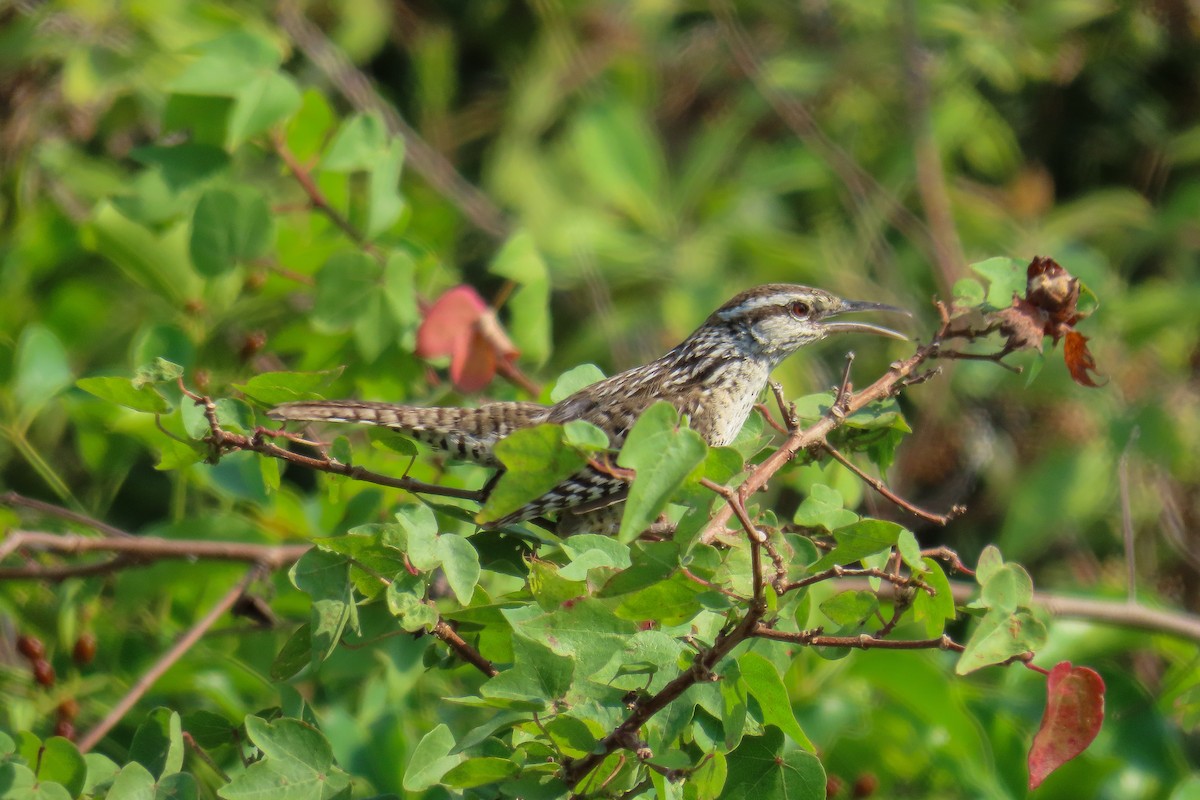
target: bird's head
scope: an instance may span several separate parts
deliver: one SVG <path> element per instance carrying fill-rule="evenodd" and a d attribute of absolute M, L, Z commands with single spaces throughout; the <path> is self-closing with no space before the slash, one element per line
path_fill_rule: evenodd
<path fill-rule="evenodd" d="M 862 311 L 879 311 L 908 314 L 901 309 L 879 303 L 845 300 L 820 289 L 788 284 L 769 284 L 750 289 L 736 296 L 714 312 L 705 325 L 728 325 L 750 346 L 773 363 L 777 363 L 804 345 L 821 340 L 831 334 L 852 332 L 867 333 L 905 340 L 906 336 L 892 329 L 864 322 L 832 319 L 843 314 Z"/>

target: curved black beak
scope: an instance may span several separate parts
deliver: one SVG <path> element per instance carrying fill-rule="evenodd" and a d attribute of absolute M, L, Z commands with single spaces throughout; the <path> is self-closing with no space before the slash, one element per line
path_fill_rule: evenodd
<path fill-rule="evenodd" d="M 849 333 L 853 332 L 874 334 L 907 341 L 909 337 L 899 332 L 885 327 L 863 322 L 847 321 L 823 321 L 822 325 L 828 333 Z M 903 309 L 879 303 L 843 300 L 840 307 L 828 311 L 824 316 L 829 317 L 846 313 L 865 311 L 880 311 L 903 314 L 911 317 L 911 313 Z"/>

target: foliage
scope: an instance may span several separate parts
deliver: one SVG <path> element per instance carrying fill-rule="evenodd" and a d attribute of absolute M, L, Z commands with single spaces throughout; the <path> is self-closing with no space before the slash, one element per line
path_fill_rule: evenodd
<path fill-rule="evenodd" d="M 1191 797 L 1187 756 L 1196 749 L 1196 640 L 1050 618 L 1032 586 L 1120 598 L 1132 573 L 1141 600 L 1195 609 L 1199 586 L 1194 556 L 1200 417 L 1195 388 L 1197 119 L 1176 99 L 1196 89 L 1192 9 L 1057 0 L 1027 7 L 982 2 L 658 5 L 461 3 L 241 6 L 190 0 L 147 6 L 24 5 L 4 13 L 0 276 L 0 482 L 4 489 L 0 613 L 22 638 L 0 681 L 0 794 L 7 796 L 559 796 L 568 790 L 606 796 L 1024 796 L 1026 756 L 1043 713 L 1052 731 L 1101 680 L 1062 663 L 1090 664 L 1104 677 L 1108 721 L 1091 749 L 1045 778 L 1067 750 L 1040 734 L 1034 763 L 1041 797 Z M 257 433 L 270 405 L 325 395 L 453 406 L 486 381 L 489 398 L 549 400 L 663 351 L 736 291 L 758 282 L 795 281 L 913 308 L 923 342 L 940 325 L 926 299 L 934 293 L 984 315 L 1009 307 L 1032 255 L 1051 255 L 1084 283 L 1079 302 L 1103 389 L 1077 387 L 1060 363 L 1017 352 L 1025 376 L 967 360 L 933 381 L 853 410 L 827 443 L 924 508 L 969 507 L 945 529 L 873 505 L 860 478 L 819 446 L 780 469 L 746 507 L 767 537 L 703 535 L 731 488 L 788 442 L 756 414 L 731 448 L 709 448 L 666 407 L 644 415 L 620 454 L 580 426 L 542 427 L 509 442 L 508 506 L 595 456 L 636 475 L 622 536 L 554 538 L 533 527 L 478 533 L 472 498 L 489 474 L 396 437 L 336 438 L 305 467 L 272 456 L 313 451 Z M 832 419 L 842 350 L 828 345 L 777 370 L 802 428 Z M 183 548 L 251 546 L 256 557 L 172 559 L 127 545 L 101 560 L 12 544 L 37 531 Z M 863 386 L 912 350 L 865 341 L 852 375 Z M 933 549 L 946 543 L 976 570 L 970 602 L 952 602 L 955 560 Z M 331 41 L 377 80 L 379 91 L 353 92 L 354 66 L 325 59 Z M 678 524 L 672 539 L 645 542 L 635 535 L 664 509 Z M 1045 702 L 1046 678 L 1006 661 L 1032 650 L 1061 691 Z M 946 179 L 920 168 L 922 130 L 934 140 Z M 953 212 L 950 243 L 929 202 L 939 184 Z M 133 682 L 156 677 L 129 713 L 110 714 Z M 947 269 L 935 244 L 966 253 Z M 920 641 L 925 650 L 889 650 L 883 642 Z M 521 370 L 559 380 L 543 392 Z M 766 619 L 781 641 L 750 635 Z M 481 513 L 503 517 L 498 492 Z M 433 483 L 454 496 L 409 493 Z"/>

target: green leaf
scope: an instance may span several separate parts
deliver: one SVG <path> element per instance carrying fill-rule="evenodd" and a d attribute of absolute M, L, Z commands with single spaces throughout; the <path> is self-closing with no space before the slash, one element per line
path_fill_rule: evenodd
<path fill-rule="evenodd" d="M 526 231 L 519 231 L 511 236 L 496 255 L 490 266 L 492 273 L 516 282 L 520 287 L 509 298 L 506 304 L 510 312 L 509 330 L 524 359 L 535 365 L 541 365 L 549 355 L 551 342 L 550 329 L 549 296 L 550 288 L 547 268 L 530 234 Z"/>
<path fill-rule="evenodd" d="M 598 743 L 597 736 L 583 719 L 565 714 L 560 714 L 545 725 L 545 731 L 548 737 L 554 745 L 570 758 L 579 758 L 585 756 L 594 750 Z"/>
<path fill-rule="evenodd" d="M 985 606 L 1003 611 L 1011 611 L 1023 606 L 1032 605 L 1033 585 L 1028 572 L 1018 564 L 1007 563 L 990 574 L 982 587 L 981 600 Z"/>
<path fill-rule="evenodd" d="M 992 309 L 1000 309 L 1010 307 L 1014 293 L 1023 297 L 1026 287 L 1026 264 L 1015 259 L 1004 257 L 997 257 L 971 264 L 970 268 L 988 281 L 986 305 Z"/>
<path fill-rule="evenodd" d="M 820 610 L 835 624 L 844 628 L 859 628 L 869 619 L 873 617 L 879 607 L 879 600 L 873 591 L 863 591 L 849 591 L 841 592 L 831 597 L 820 604 Z"/>
<path fill-rule="evenodd" d="M 607 451 L 609 447 L 609 440 L 607 434 L 599 427 L 584 420 L 573 420 L 563 425 L 565 442 L 573 447 L 586 452 L 594 452 Z"/>
<path fill-rule="evenodd" d="M 257 190 L 245 186 L 234 189 L 211 189 L 204 192 L 197 203 L 192 221 L 189 249 L 193 265 L 200 274 L 209 277 L 218 276 L 249 260 L 264 255 L 273 240 L 273 221 L 265 199 Z"/>
<path fill-rule="evenodd" d="M 26 426 L 50 400 L 70 385 L 73 379 L 65 350 L 59 340 L 51 330 L 39 324 L 35 323 L 26 326 L 22 332 L 16 346 L 13 380 L 13 396 L 16 402 L 19 428 Z"/>
<path fill-rule="evenodd" d="M 53 782 L 62 785 L 69 797 L 76 797 L 83 791 L 87 776 L 87 764 L 83 756 L 73 742 L 60 736 L 52 736 L 44 742 L 38 765 L 37 778 L 39 782 Z"/>
<path fill-rule="evenodd" d="M 403 786 L 405 790 L 412 792 L 422 791 L 438 783 L 449 770 L 465 760 L 461 754 L 450 755 L 455 743 L 453 735 L 445 724 L 439 724 L 422 738 L 414 750 L 403 778 Z"/>
<path fill-rule="evenodd" d="M 482 524 L 493 522 L 513 512 L 557 486 L 561 481 L 582 469 L 587 459 L 573 447 L 563 442 L 563 426 L 552 424 L 543 424 L 530 428 L 517 430 L 497 443 L 494 452 L 506 469 L 476 518 Z"/>
<path fill-rule="evenodd" d="M 160 707 L 152 711 L 146 721 L 140 725 L 134 735 L 129 752 L 130 759 L 141 764 L 157 779 L 180 771 L 183 763 L 184 749 L 180 716 L 170 709 Z"/>
<path fill-rule="evenodd" d="M 680 550 L 678 545 L 673 542 L 637 542 L 632 545 L 631 555 L 631 566 L 609 580 L 597 595 L 601 597 L 613 597 L 651 587 L 664 579 L 680 566 Z"/>
<path fill-rule="evenodd" d="M 132 800 L 156 800 L 155 779 L 147 769 L 139 763 L 135 761 L 127 764 L 123 767 L 114 779 L 108 791 L 108 797 Z"/>
<path fill-rule="evenodd" d="M 150 145 L 135 148 L 128 153 L 133 160 L 148 166 L 157 168 L 168 188 L 174 192 L 178 192 L 200 183 L 224 170 L 230 164 L 230 157 L 223 149 L 214 146 L 189 142 L 170 146 Z"/>
<path fill-rule="evenodd" d="M 575 581 L 586 580 L 588 570 L 599 567 L 607 567 L 615 569 L 625 569 L 631 565 L 629 548 L 611 537 L 592 534 L 578 534 L 564 540 L 562 544 L 563 549 L 571 559 L 571 563 L 559 569 L 559 573 L 562 577 Z"/>
<path fill-rule="evenodd" d="M 747 686 L 741 675 L 740 668 L 737 661 L 727 661 L 720 671 L 721 678 L 718 684 L 722 703 L 722 724 L 724 731 L 724 746 L 726 751 L 732 750 L 741 742 L 746 726 L 748 706 L 748 691 Z"/>
<path fill-rule="evenodd" d="M 140 412 L 164 414 L 170 412 L 172 408 L 165 398 L 151 385 L 145 385 L 136 389 L 130 379 L 118 377 L 94 377 L 81 379 L 75 382 L 79 388 L 103 400 L 123 406 Z"/>
<path fill-rule="evenodd" d="M 794 522 L 799 525 L 832 531 L 857 522 L 860 517 L 854 512 L 843 508 L 843 498 L 838 491 L 824 484 L 817 483 L 812 486 L 808 495 L 801 503 L 794 515 Z"/>
<path fill-rule="evenodd" d="M 524 638 L 547 644 L 555 653 L 577 659 L 583 674 L 590 674 L 608 661 L 615 650 L 621 647 L 637 629 L 634 623 L 617 617 L 612 611 L 610 602 L 584 597 L 549 610 L 544 610 L 536 606 L 503 609 L 502 613 L 514 631 L 514 640 Z"/>
<path fill-rule="evenodd" d="M 144 386 L 167 382 L 173 382 L 184 375 L 184 369 L 180 365 L 161 357 L 156 357 L 151 362 L 144 364 L 137 369 L 131 385 L 137 390 Z"/>
<path fill-rule="evenodd" d="M 915 591 L 913 599 L 914 617 L 924 623 L 926 636 L 933 637 L 941 635 L 944 631 L 946 622 L 954 619 L 957 615 L 951 586 L 947 577 L 941 566 L 936 560 L 926 557 L 924 561 L 925 568 L 924 581 L 936 592 L 932 597 L 924 591 Z"/>
<path fill-rule="evenodd" d="M 304 798 L 312 800 L 331 800 L 346 791 L 350 785 L 350 777 L 334 765 L 332 750 L 327 740 L 316 728 L 298 719 L 282 718 L 269 723 L 258 716 L 248 716 L 245 721 L 247 736 L 263 752 L 263 758 L 251 765 L 219 790 L 218 794 L 227 800 L 261 800 L 265 798 Z"/>
<path fill-rule="evenodd" d="M 588 362 L 564 372 L 558 379 L 550 393 L 550 399 L 552 403 L 557 403 L 584 388 L 604 379 L 604 373 L 595 365 Z"/>
<path fill-rule="evenodd" d="M 901 532 L 906 529 L 894 522 L 872 519 L 865 519 L 832 532 L 837 546 L 816 562 L 810 569 L 816 571 L 829 568 L 835 564 L 847 564 L 888 549 L 895 545 Z"/>
<path fill-rule="evenodd" d="M 747 738 L 727 758 L 728 774 L 721 800 L 764 800 L 768 798 L 786 798 L 790 800 L 826 800 L 826 774 L 819 760 L 812 753 L 796 750 L 787 750 L 783 747 L 784 737 L 779 728 L 769 727 L 764 736 Z"/>
<path fill-rule="evenodd" d="M 297 400 L 320 399 L 317 390 L 328 385 L 342 373 L 343 368 L 339 367 L 334 369 L 310 372 L 298 372 L 276 371 L 257 374 L 243 384 L 234 384 L 234 388 L 250 398 L 266 406 L 273 406 Z"/>
<path fill-rule="evenodd" d="M 198 709 L 185 713 L 182 717 L 182 727 L 201 748 L 212 748 L 234 743 L 238 737 L 238 726 L 222 715 L 203 709 Z"/>
<path fill-rule="evenodd" d="M 270 670 L 270 675 L 273 680 L 280 681 L 286 681 L 301 671 L 304 667 L 312 662 L 313 653 L 312 632 L 312 626 L 310 622 L 305 622 L 296 629 L 284 644 L 273 660 Z"/>
<path fill-rule="evenodd" d="M 399 219 L 405 207 L 405 202 L 399 191 L 399 184 L 405 153 L 404 142 L 400 139 L 393 139 L 382 155 L 378 158 L 368 174 L 368 184 L 367 213 L 364 233 L 368 240 L 373 240 L 390 227 Z"/>
<path fill-rule="evenodd" d="M 444 785 L 460 789 L 472 788 L 501 781 L 515 775 L 520 771 L 520 767 L 510 759 L 494 757 L 470 758 L 447 771 L 440 780 Z"/>
<path fill-rule="evenodd" d="M 1046 641 L 1047 632 L 1044 624 L 1026 607 L 1010 612 L 994 609 L 986 614 L 968 640 L 955 668 L 956 674 L 965 675 L 982 667 L 1003 662 L 1011 657 L 1040 649 Z"/>
<path fill-rule="evenodd" d="M 273 70 L 258 75 L 245 84 L 235 96 L 235 102 L 227 124 L 226 145 L 233 149 L 289 117 L 300 108 L 302 101 L 300 90 L 294 80 L 286 74 Z"/>
<path fill-rule="evenodd" d="M 348 560 L 343 556 L 314 549 L 305 553 L 289 570 L 289 576 L 296 587 L 312 597 L 311 621 L 312 661 L 314 667 L 329 656 L 337 645 L 347 625 L 357 626 L 357 613 L 352 594 Z"/>
<path fill-rule="evenodd" d="M 776 668 L 765 656 L 751 650 L 738 658 L 738 665 L 750 695 L 756 699 L 762 714 L 763 725 L 775 725 L 797 744 L 811 752 L 815 752 L 815 747 L 801 728 L 796 718 L 783 681 Z"/>
<path fill-rule="evenodd" d="M 512 640 L 514 659 L 513 666 L 484 683 L 480 690 L 483 697 L 527 701 L 539 708 L 564 697 L 570 689 L 575 669 L 576 658 L 569 656 L 559 655 L 543 644 L 523 637 L 514 636 Z"/>
<path fill-rule="evenodd" d="M 676 676 L 675 666 L 686 650 L 686 646 L 675 637 L 660 631 L 648 630 L 638 632 L 627 639 L 602 667 L 589 676 L 592 681 L 619 689 L 633 691 L 657 692 L 670 680 Z"/>
<path fill-rule="evenodd" d="M 320 164 L 320 169 L 332 172 L 350 172 L 371 170 L 380 153 L 387 149 L 389 137 L 383 121 L 375 114 L 359 114 L 349 117 L 344 121 L 328 146 Z"/>
<path fill-rule="evenodd" d="M 432 509 L 423 504 L 409 504 L 399 508 L 394 516 L 399 527 L 388 527 L 382 538 L 383 544 L 404 551 L 411 564 L 418 570 L 425 572 L 431 571 L 441 564 L 438 549 L 438 525 Z"/>
<path fill-rule="evenodd" d="M 630 431 L 618 457 L 618 465 L 636 470 L 636 477 L 630 489 L 618 537 L 621 542 L 632 541 L 653 522 L 697 466 L 704 462 L 708 448 L 703 439 L 694 430 L 679 427 L 678 411 L 667 402 L 659 402 L 644 411 Z"/>
<path fill-rule="evenodd" d="M 998 548 L 993 545 L 986 545 L 980 555 L 976 569 L 976 580 L 981 586 L 987 584 L 1004 563 L 1003 559 Z"/>
<path fill-rule="evenodd" d="M 178 308 L 200 294 L 201 282 L 194 271 L 187 250 L 187 226 L 179 225 L 163 233 L 153 232 L 125 216 L 110 202 L 103 201 L 97 205 L 88 224 L 81 232 L 82 243 L 86 248 L 107 258 L 135 282 L 154 291 Z"/>
<path fill-rule="evenodd" d="M 386 588 L 386 601 L 390 612 L 399 619 L 404 630 L 415 632 L 432 629 L 438 620 L 438 611 L 423 599 L 425 586 L 413 577 L 411 580 L 395 580 Z"/>
<path fill-rule="evenodd" d="M 456 597 L 463 606 L 469 605 L 476 585 L 481 573 L 478 553 L 469 541 L 464 537 L 452 534 L 444 534 L 437 538 L 437 552 L 448 582 Z"/>
<path fill-rule="evenodd" d="M 975 308 L 983 305 L 985 298 L 985 290 L 980 282 L 971 278 L 963 278 L 954 283 L 953 292 L 954 304 L 961 308 Z"/>
<path fill-rule="evenodd" d="M 624 594 L 615 612 L 622 618 L 638 622 L 652 621 L 667 626 L 681 625 L 697 616 L 705 608 L 700 596 L 708 590 L 679 573 L 668 579 L 652 584 L 641 590 Z"/>
<path fill-rule="evenodd" d="M 312 318 L 317 326 L 328 331 L 342 331 L 353 325 L 375 301 L 379 301 L 380 284 L 384 269 L 370 256 L 360 251 L 339 251 L 329 258 L 315 276 L 316 286 L 315 303 Z"/>

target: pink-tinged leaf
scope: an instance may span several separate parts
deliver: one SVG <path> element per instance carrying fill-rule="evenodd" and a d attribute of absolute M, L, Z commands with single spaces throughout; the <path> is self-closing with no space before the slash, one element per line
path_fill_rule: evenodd
<path fill-rule="evenodd" d="M 452 288 L 439 297 L 427 311 L 417 333 L 416 355 L 425 358 L 453 355 L 462 341 L 470 338 L 478 320 L 490 311 L 488 305 L 471 286 L 460 285 Z"/>
<path fill-rule="evenodd" d="M 473 333 L 460 341 L 460 345 L 451 356 L 450 375 L 453 384 L 460 392 L 469 393 L 483 389 L 489 384 L 496 372 L 496 359 L 494 351 L 478 332 Z"/>
<path fill-rule="evenodd" d="M 1099 733 L 1104 714 L 1104 682 L 1096 672 L 1086 667 L 1073 667 L 1070 662 L 1060 662 L 1051 670 L 1048 680 L 1046 709 L 1039 729 L 1034 738 L 1028 759 L 1030 790 L 1035 789 L 1056 769 L 1084 751 Z"/>

